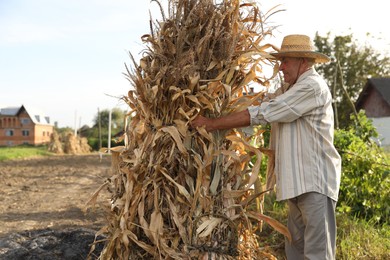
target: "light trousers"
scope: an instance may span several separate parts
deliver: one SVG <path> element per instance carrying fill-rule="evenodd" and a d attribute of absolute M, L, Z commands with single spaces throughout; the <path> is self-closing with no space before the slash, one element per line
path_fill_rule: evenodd
<path fill-rule="evenodd" d="M 336 225 L 335 212 L 336 202 L 328 197 L 322 194 L 314 192 L 309 192 L 288 200 L 289 215 L 287 225 L 292 237 L 291 243 L 286 239 L 285 247 L 286 255 L 288 260 L 335 260 L 336 242 Z"/>

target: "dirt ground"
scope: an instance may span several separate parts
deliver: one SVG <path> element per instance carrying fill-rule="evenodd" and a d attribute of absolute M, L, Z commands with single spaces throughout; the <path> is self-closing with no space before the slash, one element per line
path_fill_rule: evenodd
<path fill-rule="evenodd" d="M 104 218 L 103 210 L 99 207 L 83 212 L 86 203 L 94 192 L 110 175 L 111 155 L 103 155 L 102 159 L 97 153 L 87 155 L 62 155 L 40 158 L 0 162 L 0 237 L 17 232 L 47 229 L 62 229 L 72 227 L 82 227 L 97 230 L 102 226 Z M 104 191 L 98 200 L 98 204 L 108 197 Z"/>
<path fill-rule="evenodd" d="M 92 154 L 88 155 L 62 155 L 40 158 L 0 162 L 0 259 L 27 260 L 75 260 L 86 259 L 97 231 L 104 225 L 105 215 L 101 205 L 107 205 L 106 199 L 110 197 L 107 191 L 103 190 L 98 198 L 96 208 L 90 208 L 84 213 L 85 205 L 92 195 L 111 173 L 111 155 L 103 155 L 101 159 L 99 154 Z M 98 244 L 90 259 L 97 259 L 103 245 Z"/>

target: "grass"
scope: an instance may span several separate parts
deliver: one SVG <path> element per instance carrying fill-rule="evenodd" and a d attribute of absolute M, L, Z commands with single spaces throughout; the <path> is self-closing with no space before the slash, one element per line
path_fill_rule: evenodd
<path fill-rule="evenodd" d="M 343 260 L 356 259 L 373 259 L 378 260 L 383 259 L 390 259 L 390 227 L 388 223 L 386 223 L 380 226 L 374 224 L 370 221 L 352 218 L 349 216 L 341 215 L 337 217 L 338 223 L 338 230 L 337 253 L 337 259 Z"/>
<path fill-rule="evenodd" d="M 46 146 L 39 146 L 35 147 L 31 146 L 18 146 L 14 147 L 0 147 L 0 161 L 29 158 L 36 157 L 52 155 L 52 153 L 48 152 Z"/>

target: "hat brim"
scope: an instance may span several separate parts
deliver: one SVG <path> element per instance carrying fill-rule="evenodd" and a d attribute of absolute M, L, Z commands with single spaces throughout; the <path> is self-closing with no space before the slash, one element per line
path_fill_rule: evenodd
<path fill-rule="evenodd" d="M 316 64 L 317 63 L 326 63 L 330 61 L 330 58 L 327 56 L 321 53 L 315 52 L 311 52 L 293 51 L 289 51 L 291 52 L 286 52 L 270 53 L 272 56 L 279 60 L 282 58 L 286 57 L 303 58 L 313 58 Z"/>

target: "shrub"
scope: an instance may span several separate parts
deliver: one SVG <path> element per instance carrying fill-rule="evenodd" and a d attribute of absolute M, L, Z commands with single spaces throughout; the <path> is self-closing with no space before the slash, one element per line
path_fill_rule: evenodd
<path fill-rule="evenodd" d="M 377 222 L 385 222 L 389 220 L 390 212 L 390 199 L 389 194 L 390 186 L 389 167 L 386 156 L 383 150 L 372 139 L 378 137 L 378 133 L 370 120 L 365 115 L 363 110 L 356 116 L 351 117 L 357 123 L 350 126 L 346 129 L 342 129 L 335 131 L 335 145 L 340 153 L 342 158 L 342 172 L 338 211 L 345 213 L 350 213 L 359 218 L 372 219 Z"/>

